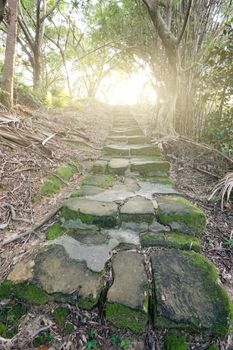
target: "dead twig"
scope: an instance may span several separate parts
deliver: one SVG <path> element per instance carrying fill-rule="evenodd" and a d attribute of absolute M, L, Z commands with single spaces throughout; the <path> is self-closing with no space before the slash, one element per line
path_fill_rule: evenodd
<path fill-rule="evenodd" d="M 4 240 L 1 245 L 2 247 L 6 245 L 24 237 L 33 233 L 37 230 L 53 217 L 62 207 L 63 206 L 59 206 L 51 211 L 40 221 L 31 228 L 22 233 L 15 235 L 15 236 Z"/>

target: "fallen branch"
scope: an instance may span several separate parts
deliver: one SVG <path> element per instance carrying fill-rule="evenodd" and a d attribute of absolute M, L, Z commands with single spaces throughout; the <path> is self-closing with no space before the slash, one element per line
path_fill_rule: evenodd
<path fill-rule="evenodd" d="M 31 228 L 22 233 L 19 234 L 13 237 L 3 240 L 1 247 L 5 246 L 6 245 L 33 233 L 37 230 L 53 217 L 62 207 L 63 206 L 59 206 L 51 211 L 40 221 Z"/>
<path fill-rule="evenodd" d="M 45 139 L 42 143 L 43 146 L 51 139 L 57 134 L 55 133 L 51 135 Z"/>
<path fill-rule="evenodd" d="M 215 174 L 203 169 L 193 166 L 192 166 L 188 164 L 188 166 L 198 171 L 213 177 L 217 179 L 220 179 L 220 177 Z"/>
<path fill-rule="evenodd" d="M 218 150 L 208 145 L 200 143 L 197 142 L 189 139 L 183 136 L 179 136 L 179 139 L 185 142 L 190 143 L 196 146 L 207 150 L 213 153 L 215 153 L 217 154 L 226 160 L 233 165 L 233 160 Z"/>

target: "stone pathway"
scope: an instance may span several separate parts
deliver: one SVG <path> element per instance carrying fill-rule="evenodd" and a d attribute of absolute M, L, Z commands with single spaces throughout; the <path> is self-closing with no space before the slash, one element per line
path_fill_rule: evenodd
<path fill-rule="evenodd" d="M 59 222 L 54 224 L 47 232 L 47 242 L 25 261 L 18 263 L 0 287 L 0 297 L 16 298 L 35 304 L 46 303 L 52 300 L 56 301 L 67 300 L 87 309 L 103 305 L 106 320 L 118 327 L 126 328 L 137 334 L 146 332 L 149 320 L 155 327 L 184 329 L 188 331 L 223 337 L 229 332 L 231 308 L 229 298 L 224 290 L 218 283 L 218 274 L 212 263 L 200 254 L 200 244 L 198 236 L 206 226 L 206 218 L 202 210 L 186 199 L 169 178 L 169 163 L 161 159 L 159 147 L 150 143 L 149 137 L 145 137 L 135 120 L 128 115 L 122 115 L 116 112 L 112 130 L 106 141 L 102 157 L 93 164 L 93 173 L 88 175 L 80 188 L 76 190 L 64 204 Z"/>

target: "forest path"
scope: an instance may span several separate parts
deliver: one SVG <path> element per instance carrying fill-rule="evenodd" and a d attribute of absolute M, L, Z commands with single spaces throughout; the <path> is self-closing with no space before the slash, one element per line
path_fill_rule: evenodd
<path fill-rule="evenodd" d="M 207 221 L 203 211 L 186 199 L 169 177 L 169 163 L 161 159 L 159 146 L 152 144 L 126 110 L 118 108 L 114 115 L 113 127 L 106 141 L 101 158 L 94 163 L 93 172 L 85 178 L 80 188 L 64 203 L 59 220 L 47 232 L 48 242 L 27 260 L 18 262 L 7 278 L 14 284 L 10 286 L 13 298 L 19 298 L 35 304 L 42 304 L 51 301 L 76 303 L 81 308 L 90 310 L 97 305 L 105 319 L 116 326 L 128 329 L 134 333 L 141 334 L 147 330 L 148 322 L 159 328 L 176 328 L 223 337 L 229 332 L 230 302 L 224 290 L 217 282 L 218 274 L 213 264 L 200 254 L 200 244 L 198 236 L 205 227 Z"/>

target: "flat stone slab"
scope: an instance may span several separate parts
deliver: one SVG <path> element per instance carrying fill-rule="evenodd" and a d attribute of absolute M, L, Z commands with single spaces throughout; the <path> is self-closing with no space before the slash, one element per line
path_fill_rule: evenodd
<path fill-rule="evenodd" d="M 159 194 L 172 195 L 177 194 L 175 195 L 180 195 L 183 193 L 177 189 L 174 185 L 168 184 L 153 183 L 147 182 L 138 181 L 138 183 L 140 187 L 140 189 L 137 194 L 149 198 L 153 198 L 154 196 Z"/>
<path fill-rule="evenodd" d="M 93 165 L 93 172 L 96 174 L 105 174 L 107 169 L 108 162 L 104 160 L 97 160 Z"/>
<path fill-rule="evenodd" d="M 139 144 L 137 145 L 131 145 L 130 148 L 130 155 L 133 156 L 158 156 L 160 155 L 160 151 L 158 147 L 156 145 L 148 144 Z"/>
<path fill-rule="evenodd" d="M 151 258 L 153 277 L 154 303 L 154 318 L 156 327 L 169 328 L 179 328 L 188 329 L 201 332 L 205 331 L 213 335 L 224 337 L 229 330 L 230 314 L 230 302 L 223 288 L 216 283 L 218 274 L 213 264 L 198 253 L 182 251 L 174 249 L 167 249 L 165 250 L 159 250 L 152 255 Z"/>
<path fill-rule="evenodd" d="M 128 144 L 146 144 L 150 142 L 150 138 L 145 136 L 139 135 L 131 135 L 133 136 L 128 136 L 127 140 L 128 142 Z"/>
<path fill-rule="evenodd" d="M 121 203 L 123 201 L 134 196 L 135 196 L 134 192 L 129 191 L 125 190 L 118 190 L 108 189 L 110 190 L 105 190 L 105 191 L 98 194 L 91 196 L 85 198 L 87 198 L 94 201 L 111 202 Z"/>
<path fill-rule="evenodd" d="M 114 157 L 115 156 L 119 157 L 122 156 L 129 157 L 130 155 L 130 147 L 127 145 L 114 144 L 110 144 L 110 145 L 105 146 L 103 150 L 104 154 L 109 155 Z"/>
<path fill-rule="evenodd" d="M 129 166 L 129 161 L 128 159 L 114 158 L 112 159 L 111 159 L 108 165 L 108 169 L 110 173 L 116 174 L 119 175 L 123 175 Z"/>
<path fill-rule="evenodd" d="M 52 245 L 47 247 L 47 249 L 39 253 L 36 257 L 34 271 L 34 278 L 42 289 L 49 293 L 57 293 L 70 294 L 75 291 L 79 292 L 80 299 L 78 301 L 83 307 L 88 309 L 93 307 L 98 301 L 100 293 L 103 287 L 103 277 L 101 273 L 92 272 L 87 266 L 85 262 L 81 262 L 73 259 L 68 255 L 64 247 L 60 245 Z"/>
<path fill-rule="evenodd" d="M 141 333 L 145 331 L 148 318 L 147 311 L 148 313 L 148 284 L 144 264 L 144 259 L 142 255 L 136 252 L 130 251 L 124 251 L 122 252 L 118 252 L 116 256 L 114 256 L 112 263 L 114 279 L 113 285 L 110 288 L 107 295 L 106 316 L 107 320 L 119 327 L 127 328 L 136 333 Z"/>
<path fill-rule="evenodd" d="M 122 221 L 133 222 L 147 222 L 152 223 L 154 215 L 154 206 L 152 202 L 152 201 L 142 197 L 133 197 L 128 200 L 120 209 L 120 217 Z"/>
<path fill-rule="evenodd" d="M 185 233 L 193 235 L 198 234 L 203 231 L 206 225 L 206 217 L 203 211 L 185 198 L 176 196 L 165 196 L 157 198 L 158 205 L 157 216 L 157 220 L 161 223 L 169 226 L 174 231 Z"/>
<path fill-rule="evenodd" d="M 104 202 L 83 198 L 69 198 L 64 204 L 61 215 L 65 220 L 70 220 L 81 219 L 81 221 L 88 224 L 92 224 L 99 225 L 105 227 L 113 227 L 117 224 L 118 209 L 117 204 L 108 202 Z"/>
<path fill-rule="evenodd" d="M 111 187 L 115 182 L 115 177 L 112 175 L 108 175 L 97 174 L 93 175 L 89 175 L 84 179 L 83 184 L 83 185 L 94 186 L 102 188 L 106 188 L 104 189 Z"/>
<path fill-rule="evenodd" d="M 169 172 L 170 165 L 169 162 L 165 161 L 157 160 L 149 160 L 141 158 L 134 158 L 130 160 L 131 166 L 131 171 L 133 172 L 137 172 L 141 175 L 151 176 L 155 175 L 159 176 L 163 176 Z"/>
<path fill-rule="evenodd" d="M 100 193 L 104 191 L 105 190 L 101 188 L 96 186 L 82 185 L 82 186 L 71 194 L 71 197 L 79 197 L 95 195 Z"/>
<path fill-rule="evenodd" d="M 166 226 L 159 223 L 155 220 L 154 219 L 151 225 L 149 225 L 149 231 L 155 233 L 164 233 L 169 232 L 171 231 L 169 226 Z"/>
<path fill-rule="evenodd" d="M 113 136 L 117 136 L 121 135 L 125 136 L 142 135 L 144 135 L 141 129 L 136 127 L 132 128 L 128 128 L 124 127 L 126 128 L 116 128 L 112 129 L 110 134 L 109 137 Z"/>
<path fill-rule="evenodd" d="M 200 252 L 200 241 L 195 237 L 190 236 L 185 234 L 175 233 L 161 233 L 147 232 L 140 235 L 140 243 L 142 247 L 160 247 L 173 248 L 185 250 L 193 250 L 197 252 Z"/>

